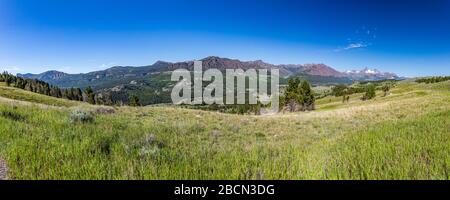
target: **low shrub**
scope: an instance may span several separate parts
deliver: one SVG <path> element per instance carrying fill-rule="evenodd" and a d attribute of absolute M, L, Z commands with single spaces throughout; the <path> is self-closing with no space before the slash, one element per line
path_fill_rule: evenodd
<path fill-rule="evenodd" d="M 165 143 L 157 138 L 154 134 L 150 133 L 145 135 L 144 138 L 140 138 L 137 140 L 132 141 L 129 145 L 125 145 L 125 151 L 129 154 L 130 154 L 137 151 L 137 153 L 140 159 L 144 159 L 148 157 L 148 156 L 153 157 L 157 156 L 159 153 L 161 149 L 165 147 Z"/>
<path fill-rule="evenodd" d="M 77 108 L 71 112 L 70 115 L 70 119 L 72 123 L 89 123 L 94 121 L 94 117 L 92 113 L 89 111 L 84 110 L 79 108 Z"/>
<path fill-rule="evenodd" d="M 104 107 L 100 107 L 96 109 L 95 112 L 95 113 L 100 114 L 111 114 L 115 113 L 115 110 L 112 108 Z"/>

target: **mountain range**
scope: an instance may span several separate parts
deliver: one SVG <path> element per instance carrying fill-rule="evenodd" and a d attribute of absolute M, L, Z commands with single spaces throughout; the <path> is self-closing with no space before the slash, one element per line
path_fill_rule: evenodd
<path fill-rule="evenodd" d="M 175 84 L 170 79 L 170 72 L 177 69 L 184 69 L 193 70 L 194 65 L 194 61 L 174 62 L 158 61 L 151 65 L 143 66 L 116 66 L 103 70 L 86 73 L 76 74 L 70 74 L 53 70 L 37 74 L 16 74 L 21 77 L 41 80 L 60 87 L 77 87 L 84 88 L 91 85 L 97 93 L 111 95 L 126 102 L 129 95 L 138 95 L 144 104 L 160 103 L 170 101 L 170 88 Z M 251 61 L 242 61 L 235 59 L 223 58 L 215 56 L 210 56 L 200 60 L 202 61 L 204 70 L 214 68 L 224 71 L 226 69 L 279 69 L 281 78 L 280 83 L 284 84 L 289 77 L 297 77 L 307 80 L 314 85 L 350 84 L 355 81 L 360 81 L 390 79 L 399 79 L 400 77 L 393 73 L 387 72 L 381 72 L 375 69 L 352 70 L 344 72 L 340 72 L 331 67 L 324 64 L 282 64 L 278 65 L 267 63 L 261 60 Z"/>
<path fill-rule="evenodd" d="M 376 69 L 351 70 L 343 72 L 340 72 L 331 67 L 324 64 L 285 64 L 277 65 L 266 63 L 261 60 L 251 61 L 242 61 L 235 59 L 224 58 L 213 56 L 202 59 L 204 70 L 212 68 L 216 68 L 220 70 L 231 69 L 280 69 L 280 77 L 288 77 L 299 74 L 328 77 L 338 77 L 347 78 L 354 81 L 380 80 L 383 79 L 398 79 L 400 77 L 393 73 L 387 72 L 381 72 Z M 130 66 L 116 66 L 104 70 L 91 72 L 83 74 L 69 74 L 62 72 L 52 70 L 37 74 L 19 74 L 17 75 L 26 78 L 38 79 L 62 87 L 84 87 L 88 85 L 95 86 L 104 81 L 116 79 L 144 77 L 150 74 L 154 74 L 172 71 L 178 69 L 184 69 L 193 70 L 194 61 L 187 61 L 174 63 L 162 61 L 158 61 L 152 65 L 134 67 Z"/>

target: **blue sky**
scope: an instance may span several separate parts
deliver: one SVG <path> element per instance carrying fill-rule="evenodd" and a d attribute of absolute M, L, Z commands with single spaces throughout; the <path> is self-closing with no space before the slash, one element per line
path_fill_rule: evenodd
<path fill-rule="evenodd" d="M 342 71 L 367 67 L 393 72 L 405 76 L 450 75 L 450 1 L 430 0 L 426 1 L 402 0 L 308 0 L 302 1 L 272 0 L 231 0 L 225 1 L 177 0 L 129 0 L 125 1 L 105 0 L 0 0 L 0 70 L 7 70 L 14 73 L 41 72 L 52 69 L 73 73 L 94 71 L 118 65 L 138 66 L 151 64 L 158 60 L 171 61 L 180 61 L 198 59 L 212 55 L 247 60 L 261 59 L 269 63 L 282 64 L 324 63 Z"/>

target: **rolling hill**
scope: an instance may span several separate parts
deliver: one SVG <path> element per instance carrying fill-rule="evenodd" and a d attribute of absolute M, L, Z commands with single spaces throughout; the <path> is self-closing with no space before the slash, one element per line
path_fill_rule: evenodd
<path fill-rule="evenodd" d="M 317 111 L 258 116 L 246 115 L 236 115 L 187 109 L 171 106 L 125 107 L 102 107 L 45 96 L 8 87 L 0 82 L 0 160 L 4 160 L 8 167 L 8 178 L 13 179 L 449 179 L 450 161 L 450 81 L 430 84 L 401 81 L 385 98 L 378 94 L 374 100 L 360 101 L 361 94 L 352 94 L 349 103 L 342 103 L 340 97 L 328 97 L 317 100 Z M 75 123 L 70 120 L 75 110 L 82 110 L 92 116 L 94 120 L 84 123 Z M 100 108 L 105 108 L 114 111 L 102 112 Z"/>

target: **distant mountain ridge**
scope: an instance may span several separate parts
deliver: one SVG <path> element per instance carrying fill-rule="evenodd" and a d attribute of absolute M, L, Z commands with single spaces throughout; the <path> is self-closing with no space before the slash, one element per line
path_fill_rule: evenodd
<path fill-rule="evenodd" d="M 63 88 L 75 87 L 84 88 L 90 86 L 93 88 L 98 97 L 109 97 L 116 102 L 128 102 L 130 96 L 137 95 L 143 105 L 163 103 L 170 103 L 171 89 L 175 84 L 170 79 L 170 72 L 177 69 L 181 69 L 194 70 L 194 61 L 175 62 L 174 63 L 162 61 L 158 61 L 151 65 L 134 67 L 132 66 L 116 66 L 103 70 L 86 73 L 76 74 L 69 74 L 53 70 L 38 74 L 16 74 L 25 78 L 38 79 Z M 385 73 L 369 69 L 340 72 L 324 64 L 282 64 L 278 65 L 267 63 L 261 60 L 249 61 L 242 61 L 235 59 L 223 58 L 215 56 L 210 56 L 202 59 L 204 70 L 214 68 L 224 71 L 226 69 L 279 69 L 280 75 L 280 84 L 286 84 L 289 77 L 296 77 L 308 81 L 313 85 L 323 85 L 350 84 L 355 81 L 376 80 L 392 78 L 398 78 L 394 73 Z"/>
<path fill-rule="evenodd" d="M 157 61 L 152 65 L 134 67 L 132 66 L 116 66 L 103 70 L 91 72 L 83 74 L 69 74 L 62 72 L 52 70 L 39 74 L 18 74 L 20 77 L 38 79 L 62 87 L 76 87 L 97 86 L 109 81 L 119 81 L 120 79 L 137 78 L 144 77 L 150 74 L 154 74 L 172 71 L 178 69 L 184 69 L 193 70 L 194 61 L 174 62 Z M 377 70 L 371 70 L 367 68 L 360 70 L 353 70 L 344 72 L 340 72 L 331 67 L 324 64 L 284 64 L 276 65 L 264 62 L 262 60 L 250 61 L 242 61 L 235 59 L 223 58 L 215 56 L 210 56 L 200 60 L 203 62 L 203 69 L 216 68 L 220 70 L 231 69 L 280 69 L 280 77 L 287 77 L 299 74 L 317 76 L 347 78 L 350 80 L 370 80 L 393 79 L 400 78 L 396 74 L 388 72 L 381 72 Z"/>
<path fill-rule="evenodd" d="M 25 74 L 19 74 L 21 73 L 17 74 L 22 77 L 29 78 L 37 79 L 42 80 L 57 80 L 61 79 L 69 74 L 62 72 L 54 70 L 50 70 L 43 73 L 37 74 L 33 74 L 29 73 Z"/>

